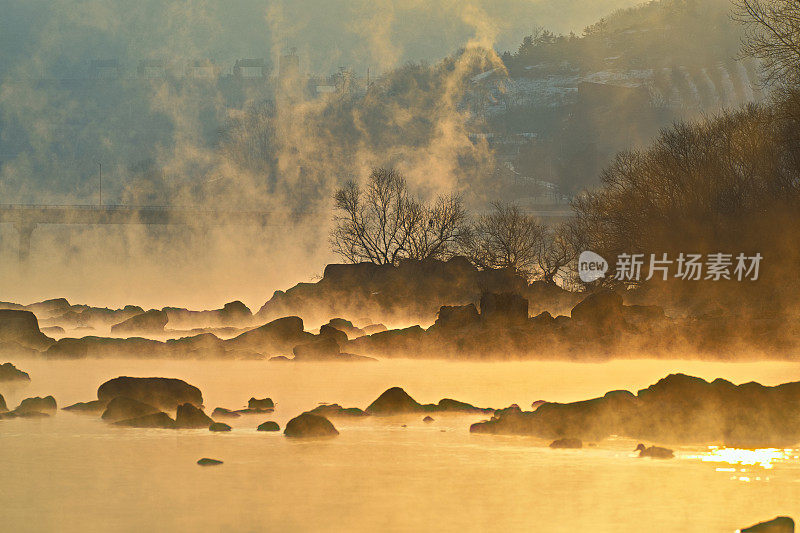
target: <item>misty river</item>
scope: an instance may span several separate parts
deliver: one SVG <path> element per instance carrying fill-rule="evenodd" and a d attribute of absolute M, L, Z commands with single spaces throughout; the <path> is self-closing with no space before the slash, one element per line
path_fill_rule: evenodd
<path fill-rule="evenodd" d="M 93 360 L 47 361 L 30 359 L 14 361 L 33 376 L 31 383 L 1 390 L 10 406 L 29 396 L 54 394 L 60 407 L 94 398 L 99 384 L 119 375 L 177 377 L 201 388 L 206 409 L 243 407 L 251 396 L 273 398 L 275 413 L 243 416 L 229 421 L 234 431 L 222 435 L 203 430 L 130 429 L 110 426 L 97 417 L 61 411 L 51 418 L 0 421 L 0 505 L 3 531 L 120 531 L 295 531 L 523 530 L 534 531 L 732 531 L 776 514 L 800 514 L 800 463 L 797 450 L 743 450 L 677 446 L 675 460 L 657 461 L 635 457 L 635 441 L 612 438 L 580 450 L 552 450 L 543 439 L 469 434 L 469 425 L 487 416 L 434 413 L 435 422 L 423 423 L 420 415 L 331 419 L 341 434 L 337 438 L 296 442 L 278 433 L 256 432 L 256 426 L 269 418 L 284 426 L 289 419 L 323 401 L 364 408 L 390 386 L 401 386 L 419 402 L 435 402 L 445 397 L 496 408 L 515 403 L 528 410 L 534 400 L 573 401 L 602 395 L 612 389 L 639 390 L 678 370 L 707 379 L 722 377 L 737 383 L 753 380 L 769 385 L 800 379 L 800 362 L 710 363 L 691 361 L 619 361 L 597 364 L 548 362 L 480 363 L 395 360 L 372 363 L 268 363 L 259 361 Z M 221 467 L 201 468 L 195 462 L 203 456 L 225 461 Z"/>

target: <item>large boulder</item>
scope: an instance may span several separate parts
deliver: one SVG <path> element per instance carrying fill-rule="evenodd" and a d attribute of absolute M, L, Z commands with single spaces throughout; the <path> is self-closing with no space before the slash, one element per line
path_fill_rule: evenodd
<path fill-rule="evenodd" d="M 160 409 L 148 404 L 129 398 L 120 396 L 116 397 L 109 401 L 101 417 L 104 420 L 111 422 L 137 418 L 160 412 Z"/>
<path fill-rule="evenodd" d="M 30 311 L 22 310 L 2 309 L 0 312 L 0 343 L 14 343 L 23 347 L 40 351 L 47 349 L 55 341 L 40 331 L 37 317 Z"/>
<path fill-rule="evenodd" d="M 286 353 L 299 343 L 315 337 L 312 334 L 305 332 L 302 319 L 296 316 L 290 316 L 271 321 L 264 325 L 246 332 L 232 339 L 225 341 L 226 349 L 249 349 L 261 354 Z"/>
<path fill-rule="evenodd" d="M 267 421 L 257 426 L 257 431 L 272 432 L 276 432 L 280 430 L 278 423 L 273 421 Z"/>
<path fill-rule="evenodd" d="M 366 413 L 378 415 L 387 415 L 418 412 L 424 410 L 423 406 L 416 401 L 400 387 L 392 387 L 384 392 L 373 402 L 366 408 Z"/>
<path fill-rule="evenodd" d="M 624 323 L 624 318 L 623 301 L 622 296 L 615 292 L 608 290 L 602 290 L 591 294 L 574 306 L 571 312 L 571 316 L 573 319 L 590 326 L 603 327 L 613 326 L 617 324 Z"/>
<path fill-rule="evenodd" d="M 182 404 L 189 403 L 197 407 L 202 407 L 203 402 L 201 390 L 179 379 L 175 379 L 159 377 L 150 377 L 144 378 L 123 376 L 105 382 L 98 389 L 98 400 L 110 402 L 114 398 L 121 396 L 137 400 L 151 405 L 163 410 L 172 411 Z"/>
<path fill-rule="evenodd" d="M 309 413 L 304 413 L 288 421 L 284 430 L 284 435 L 288 437 L 301 438 L 314 438 L 335 436 L 339 434 L 331 422 L 327 418 Z"/>
<path fill-rule="evenodd" d="M 45 318 L 60 315 L 71 309 L 71 306 L 67 299 L 63 298 L 54 298 L 35 303 L 26 306 L 27 310 L 34 313 L 38 316 Z"/>
<path fill-rule="evenodd" d="M 481 294 L 480 305 L 480 316 L 482 320 L 486 322 L 503 326 L 513 326 L 524 325 L 528 319 L 528 300 L 516 293 L 495 293 L 485 292 Z"/>
<path fill-rule="evenodd" d="M 135 418 L 117 421 L 113 424 L 120 426 L 139 428 L 175 429 L 175 421 L 165 413 L 161 412 L 154 413 Z"/>
<path fill-rule="evenodd" d="M 163 333 L 168 320 L 167 313 L 162 310 L 152 309 L 141 314 L 132 317 L 111 327 L 111 333 L 117 335 L 127 335 L 144 334 Z"/>
<path fill-rule="evenodd" d="M 1 365 L 0 366 L 0 382 L 9 382 L 22 381 L 26 382 L 30 381 L 30 377 L 27 373 L 17 369 L 12 363 L 6 363 Z"/>
<path fill-rule="evenodd" d="M 37 397 L 27 398 L 22 401 L 18 407 L 14 410 L 14 414 L 18 416 L 26 416 L 40 414 L 51 414 L 57 410 L 57 406 L 56 401 L 53 396 L 47 396 L 45 397 Z"/>
<path fill-rule="evenodd" d="M 178 428 L 207 428 L 215 422 L 201 410 L 190 403 L 185 403 L 185 404 L 178 406 L 175 421 L 175 426 Z"/>

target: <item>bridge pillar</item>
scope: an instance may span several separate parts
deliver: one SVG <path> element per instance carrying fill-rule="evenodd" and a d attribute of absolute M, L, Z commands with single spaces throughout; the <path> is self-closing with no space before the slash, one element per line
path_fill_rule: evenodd
<path fill-rule="evenodd" d="M 37 225 L 36 223 L 24 222 L 19 222 L 15 225 L 19 235 L 18 251 L 20 264 L 26 262 L 30 254 L 31 242 L 32 234 Z"/>

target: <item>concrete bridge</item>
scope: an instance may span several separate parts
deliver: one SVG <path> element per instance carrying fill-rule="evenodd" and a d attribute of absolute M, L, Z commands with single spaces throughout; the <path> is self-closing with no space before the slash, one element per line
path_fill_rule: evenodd
<path fill-rule="evenodd" d="M 19 235 L 18 249 L 20 261 L 25 261 L 30 253 L 31 237 L 37 226 L 45 224 L 88 225 L 125 224 L 160 225 L 255 226 L 273 225 L 277 219 L 281 224 L 285 224 L 298 213 L 211 210 L 196 208 L 147 206 L 87 205 L 38 205 L 0 204 L 0 223 L 13 223 Z"/>

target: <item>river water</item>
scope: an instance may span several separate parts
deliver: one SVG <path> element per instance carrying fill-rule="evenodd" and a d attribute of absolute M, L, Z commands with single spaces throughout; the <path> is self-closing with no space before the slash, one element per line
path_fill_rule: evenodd
<path fill-rule="evenodd" d="M 364 408 L 389 386 L 401 386 L 422 404 L 448 397 L 482 406 L 503 407 L 515 402 L 527 410 L 534 400 L 571 401 L 602 395 L 608 390 L 626 388 L 634 392 L 677 370 L 709 379 L 723 377 L 737 383 L 754 380 L 771 385 L 800 379 L 800 363 L 714 363 L 636 360 L 594 364 L 542 362 L 480 363 L 393 360 L 374 363 L 302 364 L 249 361 L 104 360 L 48 361 L 19 359 L 13 362 L 32 376 L 30 385 L 0 387 L 11 409 L 24 397 L 53 394 L 61 406 L 94 399 L 100 382 L 120 375 L 177 377 L 202 389 L 207 412 L 216 407 L 241 408 L 251 396 L 273 398 L 277 411 L 232 420 L 233 432 L 220 434 L 202 430 L 149 430 L 112 427 L 94 417 L 60 411 L 50 419 L 0 420 L 0 531 L 471 531 L 618 532 L 667 531 L 728 532 L 781 514 L 800 518 L 800 450 L 743 450 L 677 447 L 674 461 L 639 459 L 631 453 L 636 442 L 613 438 L 579 450 L 550 450 L 545 442 L 534 438 L 469 434 L 469 425 L 484 416 L 434 414 L 434 423 L 423 423 L 420 415 L 332 420 L 341 434 L 332 440 L 294 441 L 278 433 L 255 432 L 256 425 L 271 418 L 280 424 L 323 401 Z M 200 467 L 195 462 L 203 456 L 225 461 L 220 467 Z"/>

